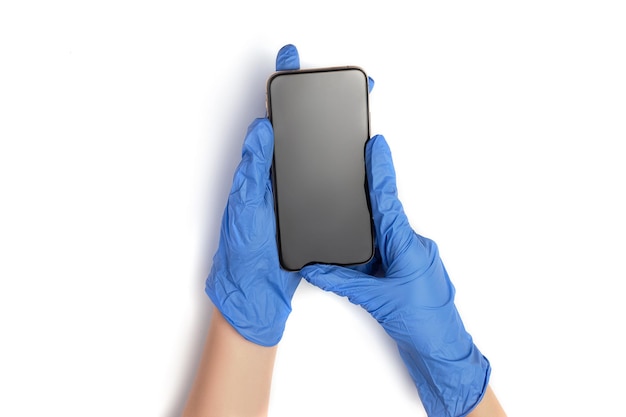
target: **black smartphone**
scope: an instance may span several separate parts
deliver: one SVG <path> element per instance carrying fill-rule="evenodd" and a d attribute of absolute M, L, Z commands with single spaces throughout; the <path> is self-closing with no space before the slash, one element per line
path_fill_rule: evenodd
<path fill-rule="evenodd" d="M 267 82 L 267 109 L 274 131 L 274 150 L 272 170 L 273 188 L 277 228 L 277 243 L 281 265 L 285 270 L 296 271 L 311 263 L 350 265 L 366 263 L 372 258 L 374 251 L 374 236 L 365 167 L 365 144 L 370 138 L 368 77 L 365 72 L 356 66 L 278 72 L 272 75 Z"/>

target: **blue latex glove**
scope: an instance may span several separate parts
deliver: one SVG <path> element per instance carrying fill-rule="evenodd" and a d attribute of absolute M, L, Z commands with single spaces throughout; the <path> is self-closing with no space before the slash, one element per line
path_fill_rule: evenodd
<path fill-rule="evenodd" d="M 276 230 L 270 171 L 272 160 L 274 139 L 272 126 L 268 119 L 257 119 L 250 126 L 243 144 L 242 159 L 235 173 L 232 187 L 222 221 L 219 245 L 213 260 L 213 266 L 207 279 L 205 291 L 225 318 L 243 337 L 259 345 L 272 346 L 278 343 L 282 336 L 287 318 L 291 310 L 291 299 L 301 279 L 300 274 L 287 272 L 280 268 L 275 234 Z M 276 70 L 288 70 L 299 69 L 299 57 L 295 47 L 288 45 L 279 50 L 276 62 Z"/>
<path fill-rule="evenodd" d="M 383 136 L 376 136 L 366 144 L 366 164 L 377 243 L 377 255 L 375 261 L 364 267 L 352 268 L 324 265 L 310 265 L 301 270 L 302 275 L 312 284 L 346 297 L 353 303 L 362 306 L 380 323 L 397 344 L 402 358 L 417 388 L 423 404 L 429 416 L 446 417 L 466 416 L 482 398 L 487 387 L 490 371 L 490 364 L 473 343 L 471 336 L 467 333 L 454 304 L 455 289 L 449 279 L 434 242 L 415 233 L 410 226 L 397 195 L 395 175 L 390 151 Z"/>

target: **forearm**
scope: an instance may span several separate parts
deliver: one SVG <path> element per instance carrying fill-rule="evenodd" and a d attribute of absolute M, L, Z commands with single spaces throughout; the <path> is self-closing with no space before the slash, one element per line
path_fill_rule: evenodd
<path fill-rule="evenodd" d="M 182 417 L 201 417 L 221 416 L 254 417 L 267 415 L 272 374 L 277 347 L 264 347 L 250 342 L 242 337 L 224 318 L 218 310 L 214 309 L 210 327 L 198 371 Z"/>

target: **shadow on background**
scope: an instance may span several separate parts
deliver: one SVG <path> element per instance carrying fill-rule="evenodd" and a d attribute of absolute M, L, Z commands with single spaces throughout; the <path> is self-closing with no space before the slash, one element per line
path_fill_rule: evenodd
<path fill-rule="evenodd" d="M 220 122 L 227 127 L 227 131 L 221 133 L 226 143 L 226 153 L 216 158 L 219 163 L 205 167 L 202 189 L 197 191 L 204 194 L 202 212 L 211 214 L 210 218 L 205 219 L 203 227 L 205 231 L 194 280 L 198 284 L 197 311 L 198 320 L 191 327 L 193 329 L 184 363 L 183 378 L 179 385 L 179 392 L 175 394 L 173 402 L 164 415 L 166 417 L 177 417 L 181 416 L 199 364 L 213 310 L 213 305 L 202 289 L 212 263 L 212 258 L 218 246 L 222 214 L 229 194 L 233 175 L 241 157 L 241 149 L 248 126 L 256 118 L 265 117 L 265 87 L 267 79 L 274 69 L 275 55 L 271 55 L 269 48 L 261 49 L 253 48 L 247 52 L 247 59 L 242 59 L 238 62 L 247 62 L 245 68 L 240 69 L 242 76 L 242 84 L 233 87 L 226 86 L 217 94 L 212 95 L 217 101 L 230 102 L 238 108 L 232 110 L 232 117 L 228 123 Z M 207 131 L 207 140 L 215 141 L 213 132 Z M 212 119 L 217 115 L 207 115 L 209 122 L 207 126 L 211 129 Z"/>

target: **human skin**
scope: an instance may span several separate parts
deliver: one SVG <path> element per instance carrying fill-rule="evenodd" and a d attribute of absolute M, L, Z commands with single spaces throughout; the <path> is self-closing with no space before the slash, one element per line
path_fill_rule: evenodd
<path fill-rule="evenodd" d="M 271 383 L 277 347 L 266 347 L 255 344 L 245 339 L 227 322 L 219 311 L 214 308 L 209 329 L 199 367 L 182 416 L 187 417 L 248 417 L 267 416 Z"/>
<path fill-rule="evenodd" d="M 505 413 L 494 392 L 489 385 L 480 403 L 476 406 L 473 411 L 466 416 L 468 417 L 506 417 L 506 413 Z"/>
<path fill-rule="evenodd" d="M 267 416 L 273 369 L 278 346 L 266 347 L 255 344 L 242 337 L 224 318 L 218 310 L 214 308 L 208 333 L 201 359 L 193 385 L 183 412 L 182 417 L 256 417 Z M 467 417 L 507 417 L 491 388 L 488 387 L 483 399 Z"/>

